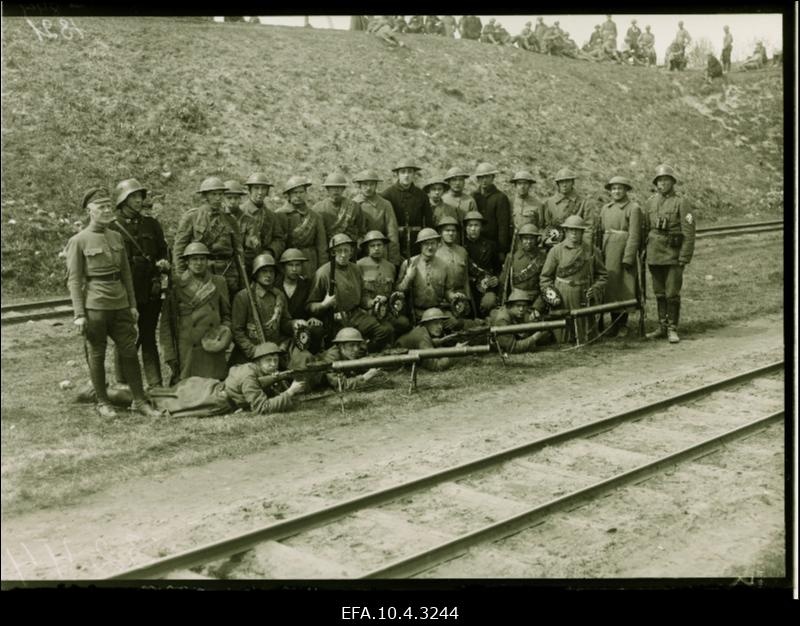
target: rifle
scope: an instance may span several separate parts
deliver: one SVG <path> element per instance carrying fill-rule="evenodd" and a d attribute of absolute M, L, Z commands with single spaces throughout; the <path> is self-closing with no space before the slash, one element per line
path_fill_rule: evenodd
<path fill-rule="evenodd" d="M 645 334 L 646 308 L 646 248 L 636 255 L 637 263 L 637 270 L 638 274 L 637 279 L 637 298 L 639 302 L 639 320 L 638 325 L 640 338 L 644 338 Z"/>
<path fill-rule="evenodd" d="M 513 259 L 515 250 L 516 238 L 516 227 L 513 223 L 513 216 L 512 219 L 512 239 L 510 251 L 506 257 L 504 264 L 503 271 L 505 274 L 505 279 L 502 292 L 501 305 L 504 305 L 507 297 L 513 287 L 512 273 L 513 271 Z"/>
<path fill-rule="evenodd" d="M 170 386 L 177 384 L 180 378 L 181 363 L 180 350 L 180 345 L 178 333 L 178 312 L 179 314 L 177 295 L 173 277 L 174 272 L 169 273 L 169 310 L 168 321 L 169 327 L 175 359 L 178 364 L 176 371 L 171 372 L 170 381 Z"/>
<path fill-rule="evenodd" d="M 266 388 L 272 385 L 284 381 L 305 378 L 315 374 L 332 370 L 333 363 L 328 362 L 311 363 L 302 368 L 280 371 L 273 374 L 258 377 L 259 384 L 262 388 Z"/>
<path fill-rule="evenodd" d="M 434 347 L 439 347 L 447 345 L 477 338 L 490 333 L 490 326 L 479 326 L 476 327 L 459 331 L 437 338 L 433 338 L 432 340 Z"/>
<path fill-rule="evenodd" d="M 231 242 L 234 252 L 234 257 L 237 264 L 237 268 L 242 279 L 247 295 L 250 306 L 251 313 L 256 330 L 257 336 L 260 343 L 266 343 L 266 338 L 258 309 L 246 270 L 243 254 L 244 253 L 236 248 L 233 237 L 233 233 L 230 234 Z"/>

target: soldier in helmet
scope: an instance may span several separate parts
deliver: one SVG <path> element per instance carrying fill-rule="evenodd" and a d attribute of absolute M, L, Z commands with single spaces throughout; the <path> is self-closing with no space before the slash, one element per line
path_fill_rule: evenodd
<path fill-rule="evenodd" d="M 540 275 L 540 287 L 542 291 L 553 286 L 561 293 L 565 308 L 575 309 L 597 304 L 601 301 L 602 293 L 607 277 L 600 250 L 582 241 L 582 233 L 587 227 L 579 215 L 570 215 L 563 224 L 566 239 L 549 250 Z M 594 335 L 594 323 L 588 316 L 575 319 L 575 327 L 560 331 L 559 341 L 575 338 L 581 343 L 585 343 L 590 335 Z"/>
<path fill-rule="evenodd" d="M 542 54 L 546 53 L 546 38 L 549 28 L 543 21 L 543 17 L 539 16 L 536 20 L 536 24 L 533 31 L 533 40 L 535 44 L 534 50 Z"/>
<path fill-rule="evenodd" d="M 432 211 L 426 194 L 414 184 L 414 178 L 420 169 L 411 159 L 402 159 L 392 170 L 396 177 L 396 182 L 380 194 L 385 199 L 390 202 L 394 210 L 399 229 L 400 241 L 400 253 L 404 259 L 410 258 L 411 254 L 412 243 L 420 230 L 425 227 L 433 224 Z"/>
<path fill-rule="evenodd" d="M 478 165 L 474 174 L 479 188 L 473 194 L 477 209 L 487 221 L 484 227 L 484 236 L 497 244 L 498 259 L 501 264 L 510 249 L 512 231 L 511 226 L 511 210 L 509 198 L 495 186 L 494 181 L 498 171 L 492 164 L 484 162 Z"/>
<path fill-rule="evenodd" d="M 367 349 L 363 336 L 357 328 L 347 326 L 339 330 L 332 341 L 332 345 L 321 355 L 322 362 L 333 363 L 339 361 L 346 361 L 359 359 L 366 356 Z M 334 389 L 347 390 L 361 389 L 367 386 L 377 378 L 385 378 L 385 372 L 377 368 L 372 368 L 361 374 L 350 376 L 343 374 L 334 374 L 329 372 L 310 378 L 313 386 L 317 386 L 324 381 Z"/>
<path fill-rule="evenodd" d="M 327 247 L 325 226 L 321 217 L 306 204 L 307 188 L 312 185 L 304 176 L 291 176 L 282 190 L 287 198 L 286 204 L 277 210 L 276 214 L 286 220 L 287 232 L 287 247 L 297 248 L 308 258 L 303 269 L 303 275 L 307 277 L 313 277 L 317 269 L 327 259 Z"/>
<path fill-rule="evenodd" d="M 393 330 L 388 320 L 378 321 L 371 312 L 362 308 L 364 288 L 362 275 L 358 266 L 350 261 L 356 245 L 348 235 L 341 233 L 331 238 L 329 249 L 332 259 L 317 270 L 308 303 L 308 308 L 311 314 L 321 318 L 333 313 L 333 323 L 328 329 L 329 338 L 337 328 L 348 326 L 356 328 L 367 337 L 371 351 L 379 351 L 393 341 Z"/>
<path fill-rule="evenodd" d="M 473 211 L 466 214 L 464 218 L 464 247 L 467 252 L 469 265 L 470 288 L 473 294 L 479 294 L 480 300 L 476 303 L 480 313 L 487 315 L 497 304 L 497 289 L 500 283 L 498 276 L 500 272 L 496 251 L 496 243 L 483 237 L 482 230 L 485 219 L 478 211 Z"/>
<path fill-rule="evenodd" d="M 515 173 L 510 181 L 514 186 L 514 195 L 511 199 L 511 207 L 513 219 L 514 229 L 518 230 L 523 224 L 530 223 L 534 224 L 541 229 L 544 225 L 544 204 L 539 198 L 530 193 L 532 185 L 536 183 L 534 176 L 528 171 L 523 170 Z"/>
<path fill-rule="evenodd" d="M 434 227 L 438 227 L 439 224 L 444 217 L 451 217 L 460 225 L 460 216 L 457 209 L 443 201 L 443 194 L 450 187 L 441 176 L 434 176 L 427 180 L 422 189 L 428 196 L 428 200 L 431 207 L 433 223 Z"/>
<path fill-rule="evenodd" d="M 510 265 L 510 270 L 507 265 L 500 277 L 500 284 L 504 286 L 508 285 L 511 290 L 523 290 L 529 295 L 533 308 L 533 313 L 537 320 L 545 312 L 545 306 L 540 294 L 539 284 L 541 271 L 547 257 L 547 251 L 542 246 L 542 238 L 540 229 L 534 224 L 528 223 L 521 226 L 517 232 L 517 243 L 515 247 L 514 256 Z M 506 271 L 510 271 L 510 277 L 506 277 Z"/>
<path fill-rule="evenodd" d="M 261 249 L 261 242 L 254 217 L 242 210 L 241 204 L 247 193 L 244 186 L 235 179 L 231 179 L 224 182 L 226 189 L 224 193 L 223 204 L 225 212 L 232 217 L 234 222 L 238 225 L 240 237 L 242 241 L 246 266 L 250 267 L 253 259 Z"/>
<path fill-rule="evenodd" d="M 266 204 L 266 200 L 273 185 L 265 174 L 257 172 L 250 175 L 246 181 L 247 191 L 247 197 L 242 203 L 242 211 L 252 219 L 253 223 L 252 229 L 258 240 L 245 241 L 245 248 L 248 264 L 259 252 L 270 252 L 274 258 L 279 258 L 286 247 L 287 229 L 285 218 L 275 212 Z"/>
<path fill-rule="evenodd" d="M 667 337 L 670 343 L 679 343 L 677 330 L 680 317 L 681 301 L 680 294 L 683 282 L 684 267 L 690 263 L 694 250 L 696 220 L 689 201 L 675 193 L 674 189 L 677 179 L 672 167 L 662 164 L 657 167 L 653 181 L 658 191 L 647 199 L 644 208 L 644 230 L 646 238 L 646 255 L 652 278 L 653 291 L 657 301 L 659 327 L 646 336 L 651 339 Z"/>
<path fill-rule="evenodd" d="M 276 287 L 276 262 L 270 253 L 262 253 L 254 259 L 252 273 L 254 283 L 251 289 L 265 341 L 281 344 L 287 341 L 292 336 L 294 328 L 288 309 L 288 304 L 282 291 Z M 242 363 L 253 358 L 253 352 L 256 346 L 261 340 L 247 290 L 242 288 L 233 299 L 231 328 L 236 346 L 230 358 L 230 365 Z"/>
<path fill-rule="evenodd" d="M 507 298 L 504 305 L 491 311 L 488 322 L 491 327 L 499 327 L 532 322 L 539 318 L 531 313 L 531 305 L 533 301 L 529 292 L 519 289 L 513 289 Z M 543 343 L 548 334 L 541 331 L 529 332 L 512 334 L 497 334 L 497 344 L 504 353 L 517 354 L 535 351 L 537 344 Z"/>
<path fill-rule="evenodd" d="M 617 302 L 637 298 L 637 257 L 641 244 L 642 214 L 638 203 L 627 196 L 632 187 L 630 180 L 621 176 L 613 176 L 604 187 L 610 192 L 612 200 L 603 206 L 600 212 L 599 222 L 602 239 L 603 260 L 608 273 L 608 278 L 604 293 L 604 302 Z M 613 325 L 609 332 L 610 336 L 626 336 L 628 332 L 627 324 L 628 316 L 626 310 L 611 313 Z"/>
<path fill-rule="evenodd" d="M 570 215 L 579 215 L 586 223 L 586 228 L 584 232 L 584 239 L 587 244 L 591 244 L 596 228 L 596 208 L 591 199 L 585 198 L 575 190 L 575 184 L 576 174 L 568 168 L 562 168 L 556 174 L 554 178 L 558 191 L 545 201 L 543 215 L 546 226 L 561 226 Z"/>
<path fill-rule="evenodd" d="M 167 277 L 170 269 L 169 251 L 160 222 L 153 217 L 142 214 L 143 204 L 148 190 L 135 179 L 126 179 L 117 184 L 114 193 L 116 219 L 108 227 L 120 233 L 129 259 L 138 316 L 138 331 L 137 348 L 141 347 L 144 372 L 147 383 L 151 386 L 162 386 L 161 366 L 156 339 L 157 326 L 162 304 L 162 279 Z M 126 383 L 119 356 L 115 351 L 115 367 L 116 379 L 121 383 Z"/>
<path fill-rule="evenodd" d="M 432 340 L 444 337 L 444 322 L 451 318 L 437 307 L 431 307 L 424 311 L 416 327 L 400 337 L 396 343 L 396 347 L 408 350 L 431 349 L 435 347 Z M 420 362 L 420 366 L 426 369 L 434 371 L 441 371 L 449 368 L 452 364 L 452 359 L 446 357 L 434 359 L 425 359 Z M 457 346 L 465 346 L 468 342 L 460 342 Z"/>
<path fill-rule="evenodd" d="M 368 169 L 360 172 L 353 177 L 353 181 L 358 185 L 358 193 L 353 197 L 353 201 L 359 205 L 364 219 L 364 226 L 368 232 L 373 231 L 380 231 L 388 240 L 388 250 L 387 259 L 397 267 L 401 262 L 398 225 L 396 216 L 392 204 L 376 193 L 377 184 L 381 179 L 374 170 Z"/>
<path fill-rule="evenodd" d="M 466 181 L 469 176 L 467 172 L 458 167 L 452 167 L 447 172 L 443 178 L 443 180 L 449 187 L 442 196 L 443 202 L 457 210 L 460 222 L 463 222 L 464 217 L 469 213 L 477 210 L 477 206 L 473 197 L 464 192 Z"/>
<path fill-rule="evenodd" d="M 410 323 L 406 315 L 394 315 L 389 309 L 389 302 L 392 297 L 397 268 L 385 259 L 386 244 L 390 241 L 379 231 L 375 230 L 367 233 L 361 243 L 362 248 L 366 249 L 367 255 L 359 259 L 356 264 L 361 271 L 363 283 L 362 309 L 371 311 L 377 320 L 388 319 L 393 328 L 396 337 L 410 329 Z"/>
<path fill-rule="evenodd" d="M 463 294 L 467 302 L 471 302 L 472 296 L 470 287 L 469 264 L 469 257 L 465 248 L 458 244 L 459 236 L 459 223 L 454 217 L 446 216 L 440 221 L 438 229 L 441 236 L 441 244 L 436 251 L 435 256 L 442 260 L 448 274 L 447 281 L 451 288 L 451 293 L 448 294 L 448 300 L 452 303 L 455 293 Z"/>
<path fill-rule="evenodd" d="M 498 26 L 495 18 L 490 18 L 489 22 L 483 27 L 480 38 L 481 43 L 487 43 L 499 45 L 502 44 L 498 31 Z"/>
<path fill-rule="evenodd" d="M 348 182 L 342 173 L 336 172 L 328 175 L 323 183 L 327 193 L 328 197 L 314 205 L 312 209 L 321 217 L 325 226 L 325 233 L 328 238 L 340 233 L 344 233 L 354 240 L 359 240 L 366 232 L 366 224 L 360 206 L 348 198 L 344 197 L 344 192 Z"/>
<path fill-rule="evenodd" d="M 223 277 L 211 272 L 209 266 L 210 251 L 202 242 L 192 242 L 183 249 L 181 260 L 186 269 L 176 277 L 170 297 L 167 301 L 160 326 L 160 341 L 166 361 L 173 373 L 173 383 L 192 376 L 223 380 L 227 374 L 226 350 L 232 341 L 230 300 L 227 283 Z"/>
<path fill-rule="evenodd" d="M 308 259 L 298 248 L 288 248 L 280 258 L 281 272 L 278 287 L 286 298 L 289 317 L 293 320 L 306 320 L 309 338 L 308 350 L 314 355 L 321 349 L 324 336 L 324 330 L 322 321 L 309 315 L 307 307 L 308 298 L 311 292 L 312 280 L 302 275 L 303 266 Z"/>
<path fill-rule="evenodd" d="M 240 279 L 235 260 L 234 255 L 244 253 L 239 228 L 233 217 L 222 210 L 222 206 L 226 187 L 220 178 L 213 176 L 203 180 L 198 190 L 204 201 L 200 207 L 190 209 L 180 219 L 173 248 L 174 262 L 178 275 L 185 274 L 187 267 L 186 258 L 183 253 L 190 242 L 204 243 L 208 251 L 207 264 L 211 272 L 224 278 L 228 286 L 227 296 L 239 291 Z"/>
<path fill-rule="evenodd" d="M 419 319 L 426 309 L 443 305 L 447 305 L 454 291 L 450 281 L 448 269 L 444 261 L 435 255 L 442 237 L 432 228 L 425 228 L 419 232 L 416 242 L 420 248 L 420 254 L 404 262 L 400 269 L 398 282 L 396 286 L 396 290 L 408 293 L 409 309 L 412 314 L 413 319 Z M 445 322 L 445 329 L 449 331 L 456 329 L 458 325 L 454 317 Z"/>
<path fill-rule="evenodd" d="M 74 323 L 85 339 L 85 352 L 91 380 L 97 399 L 97 411 L 104 418 L 117 417 L 108 397 L 105 374 L 105 356 L 108 336 L 112 338 L 118 351 L 121 371 L 133 394 L 132 411 L 151 417 L 160 414 L 149 405 L 143 387 L 142 376 L 137 355 L 136 340 L 137 304 L 133 279 L 122 236 L 108 227 L 115 218 L 110 199 L 105 190 L 94 188 L 84 193 L 81 207 L 89 211 L 89 225 L 71 238 L 66 247 L 67 281 L 75 317 Z"/>

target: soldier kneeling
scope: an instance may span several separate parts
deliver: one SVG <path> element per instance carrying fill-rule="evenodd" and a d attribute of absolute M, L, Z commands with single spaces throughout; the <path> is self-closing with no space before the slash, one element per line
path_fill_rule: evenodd
<path fill-rule="evenodd" d="M 537 321 L 531 310 L 533 300 L 529 292 L 514 288 L 506 301 L 505 305 L 492 311 L 489 318 L 490 327 L 500 327 Z M 510 334 L 497 334 L 497 344 L 504 352 L 515 354 L 529 352 L 534 352 L 537 344 L 542 343 L 547 339 L 548 333 L 541 331 Z"/>

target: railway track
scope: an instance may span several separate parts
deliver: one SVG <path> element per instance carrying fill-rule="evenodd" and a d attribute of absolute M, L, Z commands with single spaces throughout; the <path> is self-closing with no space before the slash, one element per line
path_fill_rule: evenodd
<path fill-rule="evenodd" d="M 254 531 L 163 558 L 110 577 L 116 580 L 158 578 L 214 578 L 221 579 L 391 578 L 416 576 L 435 567 L 439 573 L 446 563 L 490 541 L 498 541 L 544 521 L 553 514 L 583 505 L 611 492 L 707 454 L 724 445 L 783 421 L 783 362 L 781 361 L 570 429 L 563 430 L 472 461 L 259 528 Z M 583 472 L 576 472 L 571 462 L 580 461 Z"/>
<path fill-rule="evenodd" d="M 72 314 L 71 302 L 69 298 L 52 299 L 3 305 L 0 309 L 1 315 L 0 320 L 1 325 L 8 325 L 34 321 L 66 317 Z M 782 220 L 707 227 L 697 229 L 697 238 L 710 237 L 733 236 L 782 230 L 785 224 Z"/>

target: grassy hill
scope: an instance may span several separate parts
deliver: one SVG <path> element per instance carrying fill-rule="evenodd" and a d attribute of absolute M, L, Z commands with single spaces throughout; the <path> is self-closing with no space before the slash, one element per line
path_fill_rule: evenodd
<path fill-rule="evenodd" d="M 50 295 L 64 293 L 64 262 L 57 255 L 84 215 L 78 204 L 83 190 L 93 183 L 112 187 L 120 179 L 135 176 L 155 194 L 155 210 L 170 237 L 181 213 L 196 203 L 193 190 L 210 173 L 243 179 L 253 170 L 263 170 L 280 186 L 292 173 L 306 174 L 317 184 L 310 191 L 312 201 L 320 198 L 324 174 L 338 168 L 350 173 L 369 166 L 391 178 L 390 166 L 401 156 L 412 154 L 425 168 L 421 178 L 455 164 L 469 168 L 486 159 L 500 167 L 499 187 L 508 189 L 513 169 L 528 168 L 543 179 L 534 189 L 543 197 L 555 190 L 550 177 L 563 165 L 579 172 L 578 188 L 602 197 L 602 185 L 613 173 L 632 177 L 640 201 L 649 195 L 652 170 L 662 160 L 676 165 L 684 192 L 695 201 L 700 224 L 771 217 L 783 212 L 783 87 L 781 70 L 734 74 L 726 100 L 697 73 L 670 74 L 662 70 L 593 64 L 464 41 L 407 35 L 410 50 L 390 49 L 367 33 L 216 23 L 160 18 L 76 18 L 84 36 L 40 41 L 23 18 L 3 20 L 2 296 Z M 275 188 L 273 205 L 282 202 Z"/>

